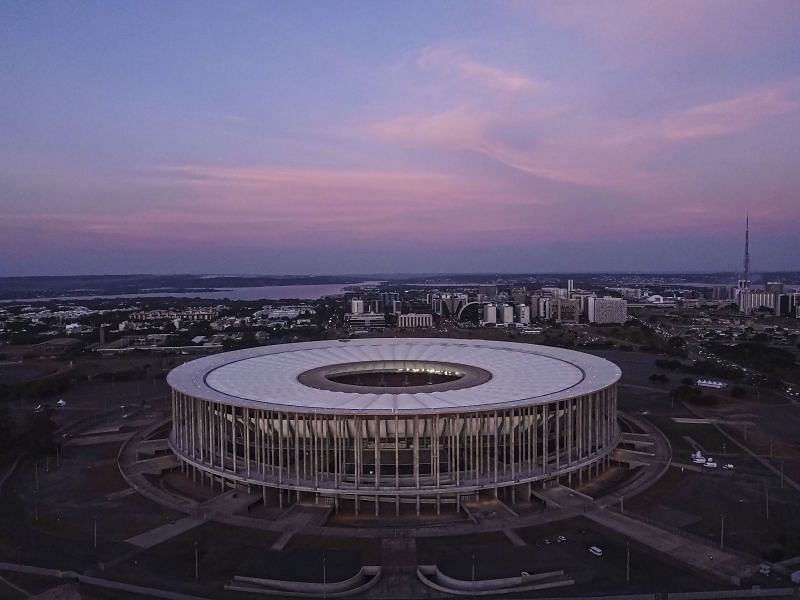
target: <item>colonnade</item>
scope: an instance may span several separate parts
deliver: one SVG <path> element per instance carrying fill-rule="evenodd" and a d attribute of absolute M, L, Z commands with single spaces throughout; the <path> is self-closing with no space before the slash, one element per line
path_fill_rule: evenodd
<path fill-rule="evenodd" d="M 313 494 L 315 498 L 338 504 L 340 500 L 353 500 L 358 511 L 359 498 L 374 500 L 376 515 L 381 502 L 406 503 L 435 502 L 438 511 L 440 503 L 459 505 L 464 500 L 477 497 L 482 491 L 547 481 L 575 473 L 597 471 L 619 439 L 616 384 L 594 393 L 572 398 L 511 408 L 444 413 L 384 413 L 380 414 L 303 412 L 229 405 L 191 396 L 172 390 L 173 428 L 169 442 L 181 461 L 213 477 L 257 487 L 284 490 L 278 495 L 282 503 L 285 494 Z"/>

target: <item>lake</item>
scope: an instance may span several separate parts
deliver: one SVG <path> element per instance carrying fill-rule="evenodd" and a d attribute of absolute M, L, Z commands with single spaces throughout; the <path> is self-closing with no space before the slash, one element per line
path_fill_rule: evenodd
<path fill-rule="evenodd" d="M 365 281 L 356 283 L 342 284 L 322 284 L 271 286 L 244 287 L 193 292 L 164 292 L 109 295 L 84 295 L 18 299 L 1 301 L 5 302 L 31 302 L 125 298 L 155 298 L 164 297 L 254 301 L 259 300 L 274 300 L 293 299 L 312 300 L 326 296 L 343 295 L 348 287 L 359 286 L 378 285 L 381 281 Z"/>

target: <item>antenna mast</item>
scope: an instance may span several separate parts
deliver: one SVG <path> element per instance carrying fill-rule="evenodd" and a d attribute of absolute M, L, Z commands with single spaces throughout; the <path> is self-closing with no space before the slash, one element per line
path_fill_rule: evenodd
<path fill-rule="evenodd" d="M 744 258 L 744 265 L 743 280 L 745 289 L 749 289 L 751 281 L 750 270 L 749 240 L 749 213 L 746 217 L 745 249 Z"/>

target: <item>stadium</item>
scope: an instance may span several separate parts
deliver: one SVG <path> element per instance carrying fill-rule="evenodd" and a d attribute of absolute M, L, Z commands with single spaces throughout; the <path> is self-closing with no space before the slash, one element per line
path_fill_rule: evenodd
<path fill-rule="evenodd" d="M 523 343 L 427 338 L 379 338 L 323 341 L 260 347 L 199 358 L 176 368 L 167 377 L 172 390 L 173 428 L 168 442 L 185 470 L 221 486 L 244 486 L 282 507 L 300 500 L 332 504 L 337 512 L 387 514 L 458 511 L 463 503 L 496 496 L 512 503 L 530 499 L 531 491 L 555 481 L 579 483 L 600 473 L 609 463 L 609 455 L 620 439 L 616 414 L 619 368 L 607 360 L 575 351 Z"/>

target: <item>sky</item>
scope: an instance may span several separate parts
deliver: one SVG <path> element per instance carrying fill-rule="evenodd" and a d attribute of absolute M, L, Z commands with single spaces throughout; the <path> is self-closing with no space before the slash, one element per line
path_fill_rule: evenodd
<path fill-rule="evenodd" d="M 443 272 L 735 271 L 742 266 L 745 215 L 750 215 L 753 271 L 800 269 L 800 6 L 796 0 L 513 1 L 173 1 L 99 2 L 10 0 L 0 3 L 0 275 L 139 273 L 218 273 L 311 274 Z"/>

